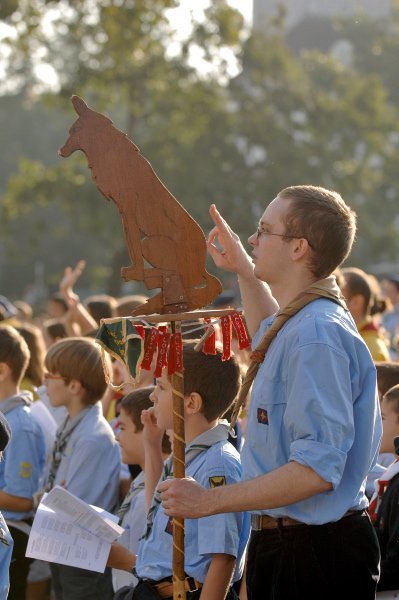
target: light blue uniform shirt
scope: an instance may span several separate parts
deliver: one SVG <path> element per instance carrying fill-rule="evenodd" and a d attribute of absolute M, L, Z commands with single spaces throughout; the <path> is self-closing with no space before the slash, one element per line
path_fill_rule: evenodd
<path fill-rule="evenodd" d="M 9 570 L 13 546 L 13 539 L 0 512 L 0 600 L 4 600 L 8 597 L 9 585 Z"/>
<path fill-rule="evenodd" d="M 325 298 L 311 302 L 285 324 L 271 344 L 254 382 L 249 411 L 245 445 L 241 456 L 245 480 L 257 477 L 293 461 L 310 467 L 326 481 L 332 483 L 333 489 L 288 506 L 254 512 L 267 514 L 275 517 L 288 516 L 308 524 L 319 524 L 339 520 L 349 509 L 359 510 L 367 507 L 368 502 L 364 492 L 366 477 L 376 462 L 382 430 L 376 386 L 376 373 L 370 354 L 351 317 L 341 306 Z M 253 341 L 255 348 L 274 316 L 263 321 Z"/>
<path fill-rule="evenodd" d="M 213 554 L 219 553 L 237 556 L 237 566 L 234 580 L 240 579 L 243 568 L 243 556 L 249 534 L 249 514 L 240 512 L 215 515 L 198 519 L 185 519 L 185 573 L 203 583 L 206 577 Z M 157 510 L 149 538 L 141 541 L 137 557 L 136 570 L 140 577 L 157 581 L 172 575 L 172 545 L 171 522 L 160 505 Z M 208 488 L 212 486 L 212 481 L 228 484 L 234 483 L 241 480 L 241 467 L 239 455 L 233 446 L 228 441 L 219 441 L 192 460 L 187 469 L 186 475 L 192 477 L 201 485 Z"/>
<path fill-rule="evenodd" d="M 0 463 L 0 489 L 11 495 L 24 498 L 32 498 L 33 494 L 38 490 L 39 482 L 45 462 L 46 450 L 44 436 L 40 426 L 33 416 L 28 406 L 19 405 L 8 411 L 6 417 L 12 432 L 12 436 L 3 454 L 3 459 Z M 2 510 L 5 519 L 20 520 L 30 517 L 32 512 L 21 512 Z"/>
<path fill-rule="evenodd" d="M 55 480 L 53 485 L 62 485 L 69 491 L 86 502 L 100 507 L 110 512 L 114 510 L 118 501 L 119 477 L 121 462 L 119 445 L 109 424 L 103 416 L 101 404 L 96 402 L 72 432 L 65 447 Z"/>

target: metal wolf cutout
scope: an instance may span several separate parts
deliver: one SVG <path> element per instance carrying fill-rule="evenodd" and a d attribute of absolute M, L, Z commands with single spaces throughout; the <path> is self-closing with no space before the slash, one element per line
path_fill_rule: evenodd
<path fill-rule="evenodd" d="M 88 107 L 82 98 L 73 95 L 72 103 L 78 116 L 69 133 L 69 137 L 58 153 L 63 157 L 67 157 L 77 150 L 81 150 L 86 155 L 96 186 L 103 195 L 116 204 L 121 215 L 127 248 L 132 265 L 121 269 L 123 279 L 143 281 L 148 289 L 161 288 L 161 292 L 150 298 L 145 305 L 137 308 L 133 314 L 170 313 L 205 307 L 221 292 L 222 287 L 218 279 L 207 272 L 205 267 L 206 253 L 206 242 L 202 229 L 161 182 L 148 162 L 129 138 L 115 127 L 110 119 Z"/>

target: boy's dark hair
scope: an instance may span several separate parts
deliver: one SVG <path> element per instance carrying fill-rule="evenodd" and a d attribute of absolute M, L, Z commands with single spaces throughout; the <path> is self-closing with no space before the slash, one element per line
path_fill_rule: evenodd
<path fill-rule="evenodd" d="M 150 386 L 138 389 L 131 392 L 122 398 L 120 406 L 129 415 L 135 426 L 137 431 L 141 431 L 143 429 L 143 425 L 141 421 L 141 412 L 153 406 L 153 404 L 149 397 L 154 390 L 154 386 Z"/>
<path fill-rule="evenodd" d="M 143 410 L 150 408 L 154 405 L 150 399 L 150 395 L 154 390 L 156 386 L 149 386 L 135 390 L 122 398 L 120 406 L 129 416 L 134 424 L 137 432 L 141 431 L 143 429 L 143 425 L 141 421 L 141 414 Z M 162 442 L 162 452 L 169 455 L 171 451 L 171 445 L 169 439 L 165 432 Z"/>
<path fill-rule="evenodd" d="M 63 309 L 65 313 L 69 310 L 69 307 L 66 301 L 63 296 L 60 292 L 53 292 L 48 299 L 51 303 L 52 302 L 59 304 Z"/>
<path fill-rule="evenodd" d="M 10 369 L 14 383 L 18 385 L 24 375 L 30 359 L 30 352 L 27 344 L 25 340 L 14 327 L 6 325 L 0 325 L 0 362 L 6 363 Z"/>
<path fill-rule="evenodd" d="M 223 416 L 228 410 L 236 399 L 241 383 L 240 369 L 236 358 L 232 356 L 230 360 L 222 361 L 222 350 L 217 346 L 215 355 L 206 355 L 201 351 L 197 352 L 194 348 L 197 342 L 192 341 L 184 341 L 183 350 L 184 380 L 184 395 L 188 395 L 194 391 L 201 396 L 203 403 L 203 414 L 209 422 Z"/>
<path fill-rule="evenodd" d="M 106 382 L 104 374 L 100 347 L 91 338 L 77 337 L 67 338 L 58 341 L 49 348 L 45 360 L 45 365 L 48 370 L 53 373 L 62 375 L 68 384 L 72 379 L 79 381 L 84 388 L 86 392 L 85 400 L 86 404 L 93 404 L 102 397 L 106 389 Z M 105 354 L 103 359 L 109 362 L 109 372 L 111 371 L 111 367 L 109 355 Z"/>
<path fill-rule="evenodd" d="M 377 373 L 377 382 L 378 388 L 382 395 L 384 396 L 388 390 L 395 386 L 399 384 L 399 363 L 394 362 L 382 361 L 377 361 L 375 365 Z"/>
<path fill-rule="evenodd" d="M 383 400 L 386 402 L 392 403 L 392 406 L 394 411 L 397 415 L 399 418 L 399 384 L 398 384 L 389 389 L 383 396 Z"/>
<path fill-rule="evenodd" d="M 43 327 L 46 331 L 49 336 L 55 341 L 58 339 L 60 339 L 68 337 L 68 334 L 66 330 L 65 325 L 63 321 L 59 319 L 54 318 L 46 320 L 43 324 Z"/>
<path fill-rule="evenodd" d="M 314 276 L 319 279 L 330 275 L 345 259 L 351 251 L 356 231 L 356 214 L 344 201 L 337 192 L 320 187 L 309 185 L 302 185 L 288 187 L 280 191 L 278 197 L 292 201 L 284 219 L 287 236 L 296 236 L 307 239 L 312 251 L 309 261 L 309 268 Z"/>
<path fill-rule="evenodd" d="M 117 302 L 115 298 L 109 295 L 105 294 L 100 294 L 96 295 L 92 295 L 85 300 L 84 304 L 90 314 L 99 325 L 102 318 L 112 318 L 117 316 L 116 308 L 117 306 Z"/>

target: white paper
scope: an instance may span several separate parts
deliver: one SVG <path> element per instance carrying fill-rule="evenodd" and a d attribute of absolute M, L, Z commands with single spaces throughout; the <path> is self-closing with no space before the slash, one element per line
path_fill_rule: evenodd
<path fill-rule="evenodd" d="M 34 519 L 26 551 L 26 556 L 42 560 L 86 569 L 99 572 L 104 572 L 109 554 L 112 541 L 118 538 L 124 530 L 113 521 L 118 518 L 102 509 L 88 505 L 62 488 L 55 487 L 40 503 Z"/>
<path fill-rule="evenodd" d="M 112 542 L 116 540 L 124 531 L 115 521 L 115 517 L 106 511 L 97 507 L 91 506 L 86 503 L 60 486 L 55 486 L 47 495 L 43 497 L 41 504 L 51 509 L 58 514 L 62 514 L 67 517 L 75 524 L 85 529 L 95 535 L 107 541 Z"/>

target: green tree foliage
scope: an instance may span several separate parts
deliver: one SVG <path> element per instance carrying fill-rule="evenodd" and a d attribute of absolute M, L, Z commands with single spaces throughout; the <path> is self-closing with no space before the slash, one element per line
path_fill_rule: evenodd
<path fill-rule="evenodd" d="M 60 76 L 60 94 L 46 98 L 51 105 L 61 105 L 67 108 L 71 124 L 75 117 L 68 99 L 72 92 L 81 94 L 94 108 L 109 113 L 118 127 L 126 132 L 150 160 L 160 176 L 186 208 L 196 216 L 207 229 L 210 225 L 209 217 L 205 217 L 212 194 L 222 196 L 229 194 L 234 185 L 223 175 L 228 171 L 234 173 L 234 158 L 238 156 L 230 131 L 225 92 L 214 76 L 201 77 L 190 64 L 191 51 L 201 51 L 205 62 L 218 64 L 217 75 L 224 74 L 228 64 L 218 60 L 216 48 L 228 47 L 237 50 L 243 19 L 222 0 L 213 3 L 207 12 L 205 25 L 193 23 L 192 36 L 180 47 L 170 48 L 173 33 L 166 17 L 166 10 L 177 5 L 176 0 L 129 1 L 73 1 L 60 3 L 35 1 L 28 3 L 20 2 L 20 11 L 11 17 L 19 32 L 17 40 L 10 40 L 12 54 L 9 64 L 10 78 L 28 69 L 39 42 L 43 54 Z M 74 227 L 86 233 L 88 246 L 99 249 L 96 259 L 110 265 L 110 256 L 120 256 L 123 245 L 121 226 L 116 226 L 117 211 L 102 198 L 91 181 L 85 159 L 74 157 L 67 167 L 63 165 L 49 168 L 34 162 L 21 163 L 18 174 L 11 180 L 3 200 L 3 229 L 14 234 L 9 225 L 10 217 L 32 212 L 32 227 L 36 227 L 34 215 L 38 204 L 51 206 L 55 202 L 66 219 L 63 234 L 65 243 L 74 236 L 70 217 L 76 213 Z M 33 73 L 21 88 L 33 90 L 38 86 Z M 46 15 L 50 19 L 52 30 L 43 31 L 40 20 Z M 59 273 L 65 264 L 66 250 L 59 253 Z M 73 243 L 69 257 L 70 261 L 77 248 Z M 217 166 L 223 156 L 224 166 L 218 171 Z M 84 255 L 90 265 L 88 250 Z M 110 209 L 116 216 L 110 220 Z M 106 284 L 97 280 L 92 285 Z"/>
<path fill-rule="evenodd" d="M 63 107 L 62 119 L 75 120 L 68 98 L 72 92 L 82 95 L 94 109 L 106 112 L 120 129 L 128 133 L 151 163 L 163 181 L 206 231 L 211 227 L 208 205 L 215 201 L 242 238 L 248 237 L 268 201 L 286 185 L 312 183 L 337 189 L 359 214 L 359 236 L 350 263 L 365 266 L 396 257 L 398 252 L 397 219 L 398 194 L 396 159 L 398 152 L 398 114 L 388 76 L 362 68 L 360 58 L 346 66 L 331 56 L 314 51 L 295 55 L 285 45 L 281 27 L 273 23 L 260 35 L 255 33 L 244 42 L 242 19 L 221 0 L 212 2 L 202 22 L 193 22 L 191 35 L 178 46 L 164 9 L 173 7 L 177 1 L 79 0 L 20 2 L 18 11 L 8 18 L 16 25 L 19 35 L 11 44 L 10 76 L 27 94 L 38 89 L 34 71 L 24 78 L 38 48 L 60 76 L 60 92 L 46 96 L 49 121 L 59 114 L 54 107 Z M 115 206 L 105 201 L 96 190 L 84 157 L 76 155 L 65 161 L 53 162 L 38 149 L 27 152 L 16 173 L 9 179 L 0 210 L 0 225 L 14 256 L 39 256 L 48 266 L 48 283 L 54 283 L 65 265 L 84 257 L 88 261 L 87 286 L 104 287 L 107 278 L 126 263 L 121 227 Z M 229 79 L 226 56 L 227 47 L 237 54 L 243 70 L 239 76 Z M 190 61 L 194 52 L 214 71 L 198 73 Z M 44 16 L 52 21 L 52 29 L 42 30 L 39 25 Z M 392 24 L 389 44 L 393 47 L 398 41 Z M 21 237 L 21 228 L 30 232 Z M 392 21 L 399 23 L 396 12 Z"/>
<path fill-rule="evenodd" d="M 336 22 L 336 29 L 342 38 L 350 40 L 352 51 L 352 57 L 353 67 L 357 72 L 365 74 L 373 74 L 381 80 L 388 91 L 389 101 L 399 107 L 399 83 L 397 75 L 397 67 L 399 48 L 399 0 L 391 0 L 391 14 L 385 18 L 373 19 L 368 19 L 364 17 L 357 19 L 342 19 Z"/>
<path fill-rule="evenodd" d="M 358 241 L 350 261 L 365 267 L 382 259 L 394 259 L 399 249 L 394 221 L 397 215 L 398 191 L 395 179 L 387 177 L 392 171 L 398 152 L 398 136 L 392 134 L 398 129 L 398 112 L 388 101 L 387 91 L 378 76 L 359 73 L 345 66 L 332 57 L 313 51 L 294 56 L 284 43 L 280 31 L 272 27 L 266 36 L 253 35 L 245 45 L 243 53 L 243 74 L 232 83 L 232 91 L 237 111 L 237 136 L 249 170 L 247 193 L 251 200 L 251 206 L 259 215 L 266 202 L 274 197 L 277 191 L 288 185 L 311 183 L 337 189 L 357 211 L 359 216 L 359 230 Z"/>

